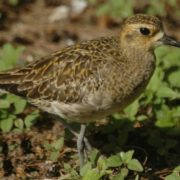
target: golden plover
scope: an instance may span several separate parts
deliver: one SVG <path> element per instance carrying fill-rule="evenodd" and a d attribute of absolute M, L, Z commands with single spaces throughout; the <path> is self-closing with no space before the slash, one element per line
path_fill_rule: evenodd
<path fill-rule="evenodd" d="M 170 38 L 164 33 L 161 21 L 155 17 L 142 14 L 137 14 L 126 19 L 121 26 L 118 36 L 108 37 L 103 37 L 98 39 L 82 42 L 65 48 L 28 65 L 25 67 L 0 73 L 0 88 L 20 96 L 24 97 L 32 104 L 45 111 L 59 116 L 67 120 L 81 123 L 81 130 L 78 136 L 77 144 L 80 160 L 81 167 L 83 163 L 83 156 L 82 151 L 84 142 L 88 147 L 88 142 L 84 137 L 86 124 L 100 119 L 119 111 L 136 99 L 145 88 L 152 75 L 155 68 L 155 60 L 154 49 L 158 46 L 164 44 L 180 47 L 180 43 Z"/>

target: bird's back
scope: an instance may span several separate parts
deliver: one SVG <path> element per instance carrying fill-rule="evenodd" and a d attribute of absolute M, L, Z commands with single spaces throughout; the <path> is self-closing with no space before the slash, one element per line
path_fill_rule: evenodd
<path fill-rule="evenodd" d="M 136 62 L 136 58 L 130 55 L 128 59 L 127 54 L 124 54 L 120 46 L 118 37 L 106 37 L 95 40 L 87 41 L 65 48 L 35 62 L 23 68 L 7 71 L 9 72 L 0 73 L 0 88 L 15 94 L 25 97 L 33 104 L 44 110 L 54 114 L 57 114 L 65 118 L 81 122 L 84 120 L 89 121 L 109 115 L 114 112 L 123 107 L 135 98 L 139 94 L 141 87 L 146 85 L 152 73 L 150 72 L 146 78 L 144 72 L 147 70 L 141 68 L 150 68 L 142 61 Z M 131 50 L 127 53 L 131 54 Z"/>
<path fill-rule="evenodd" d="M 61 91 L 62 95 L 56 93 L 58 92 L 54 92 L 55 89 L 62 90 L 66 89 L 61 86 L 66 86 L 74 84 L 81 83 L 85 80 L 87 81 L 92 74 L 96 73 L 97 69 L 106 62 L 106 56 L 116 56 L 117 52 L 118 44 L 117 38 L 113 37 L 107 38 L 108 37 L 94 40 L 87 41 L 71 46 L 65 48 L 41 59 L 30 64 L 25 67 L 11 70 L 4 72 L 0 72 L 0 89 L 3 89 L 14 94 L 29 98 L 47 98 L 54 99 L 61 98 L 58 100 L 64 100 L 77 101 L 70 98 L 70 94 L 67 99 L 67 97 L 63 97 L 65 92 Z M 48 95 L 48 91 L 54 91 L 50 92 Z"/>

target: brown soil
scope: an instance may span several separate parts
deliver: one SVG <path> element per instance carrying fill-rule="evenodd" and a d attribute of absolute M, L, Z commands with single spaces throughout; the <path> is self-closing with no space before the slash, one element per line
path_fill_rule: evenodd
<path fill-rule="evenodd" d="M 52 23 L 48 20 L 50 15 L 56 6 L 62 4 L 69 4 L 69 1 L 55 0 L 51 1 L 45 0 L 27 0 L 16 7 L 11 7 L 4 1 L 0 2 L 0 10 L 2 13 L 0 20 L 0 46 L 2 46 L 6 43 L 12 43 L 18 46 L 24 46 L 27 48 L 20 59 L 24 61 L 29 62 L 39 58 L 70 44 L 74 43 L 78 41 L 90 39 L 102 36 L 114 35 L 118 33 L 120 22 L 114 22 L 111 18 L 110 20 L 105 17 L 97 18 L 93 7 L 89 7 L 80 15 L 73 17 L 71 17 L 66 20 Z M 3 149 L 0 155 L 0 179 L 33 179 L 56 178 L 64 174 L 63 165 L 63 161 L 73 165 L 74 169 L 78 169 L 77 157 L 73 158 L 76 156 L 76 148 L 75 139 L 68 138 L 65 141 L 65 145 L 59 154 L 58 161 L 52 161 L 48 160 L 49 154 L 50 152 L 46 150 L 43 145 L 45 141 L 50 143 L 59 138 L 64 136 L 64 127 L 57 121 L 55 121 L 45 115 L 42 114 L 41 118 L 31 130 L 27 132 L 18 134 L 13 132 L 4 134 L 0 133 L 0 139 Z M 180 26 L 175 19 L 168 19 L 165 23 L 167 26 L 167 32 L 175 37 L 175 38 L 180 39 L 180 33 L 179 35 Z M 90 135 L 89 137 L 93 144 L 98 147 L 97 143 L 93 142 L 96 137 L 101 137 L 97 131 L 94 135 Z M 157 173 L 156 178 L 161 175 L 162 171 L 158 174 L 158 168 L 154 167 L 154 171 Z M 159 163 L 162 159 L 158 160 L 154 158 L 154 162 Z M 131 136 L 137 135 L 136 129 Z M 101 140 L 97 140 L 97 142 L 101 142 L 104 137 L 102 137 Z M 9 148 L 10 146 L 15 149 L 13 151 Z M 163 173 L 165 174 L 169 172 L 169 169 Z M 176 22 L 176 26 L 172 26 L 174 22 Z M 147 174 L 152 172 L 147 170 Z M 142 144 L 142 142 L 138 142 L 138 144 Z M 144 179 L 146 179 L 146 175 L 144 175 Z"/>

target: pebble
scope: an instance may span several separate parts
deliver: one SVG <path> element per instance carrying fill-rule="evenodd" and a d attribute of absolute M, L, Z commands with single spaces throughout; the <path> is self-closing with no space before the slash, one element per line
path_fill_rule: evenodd
<path fill-rule="evenodd" d="M 71 0 L 71 9 L 72 13 L 71 11 L 72 15 L 76 16 L 81 14 L 86 8 L 88 6 L 88 2 L 85 0 Z"/>
<path fill-rule="evenodd" d="M 66 20 L 70 17 L 75 17 L 80 15 L 87 7 L 88 6 L 88 2 L 84 0 L 71 0 L 71 2 L 69 6 L 65 5 L 62 5 L 55 8 L 50 15 L 48 19 L 50 20 L 48 21 L 52 23 L 54 22 Z"/>
<path fill-rule="evenodd" d="M 49 19 L 50 22 L 55 22 L 65 20 L 69 17 L 70 9 L 69 7 L 65 5 L 62 5 L 54 9 L 52 13 L 50 14 Z"/>

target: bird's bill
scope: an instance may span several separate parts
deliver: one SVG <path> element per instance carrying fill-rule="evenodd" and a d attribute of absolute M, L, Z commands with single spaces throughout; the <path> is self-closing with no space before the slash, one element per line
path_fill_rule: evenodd
<path fill-rule="evenodd" d="M 161 40 L 162 43 L 166 45 L 172 45 L 170 46 L 180 47 L 180 42 L 177 41 L 173 39 L 172 38 L 165 35 L 164 37 L 163 35 L 163 38 Z"/>

